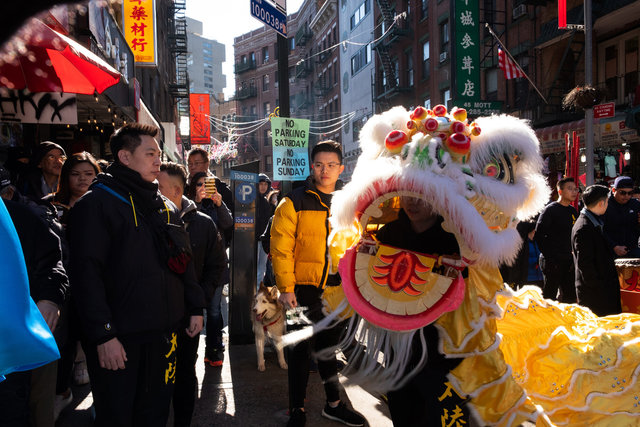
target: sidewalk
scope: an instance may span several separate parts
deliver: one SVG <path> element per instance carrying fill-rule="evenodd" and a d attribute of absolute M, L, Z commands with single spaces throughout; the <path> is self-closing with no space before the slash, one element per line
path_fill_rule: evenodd
<path fill-rule="evenodd" d="M 269 345 L 265 350 L 266 372 L 258 372 L 255 345 L 227 346 L 223 368 L 205 367 L 203 362 L 204 348 L 204 339 L 202 335 L 197 366 L 197 373 L 199 381 L 199 393 L 195 408 L 192 426 L 196 427 L 223 426 L 285 426 L 287 419 L 288 393 L 286 371 L 279 368 L 275 353 Z M 345 387 L 343 395 L 346 401 L 366 418 L 370 426 L 381 427 L 391 427 L 391 423 L 386 404 L 359 387 Z M 57 427 L 87 427 L 92 425 L 89 411 L 92 401 L 89 386 L 73 387 L 74 402 L 64 410 L 56 424 Z M 324 427 L 343 425 L 323 418 L 320 414 L 324 403 L 324 392 L 319 375 L 311 372 L 309 381 L 307 411 L 307 426 Z"/>

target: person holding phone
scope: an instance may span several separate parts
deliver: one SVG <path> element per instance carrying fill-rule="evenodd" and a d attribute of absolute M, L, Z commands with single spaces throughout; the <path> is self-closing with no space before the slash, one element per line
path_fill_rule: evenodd
<path fill-rule="evenodd" d="M 603 217 L 604 221 L 604 234 L 606 239 L 616 258 L 640 258 L 640 249 L 638 246 L 638 240 L 640 236 L 640 201 L 632 198 L 632 191 L 634 186 L 634 182 L 631 178 L 624 176 L 620 176 L 615 179 L 614 184 L 609 197 L 608 207 Z"/>

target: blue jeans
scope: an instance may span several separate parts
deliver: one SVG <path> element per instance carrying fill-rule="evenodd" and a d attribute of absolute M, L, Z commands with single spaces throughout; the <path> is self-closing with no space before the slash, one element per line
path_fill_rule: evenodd
<path fill-rule="evenodd" d="M 219 286 L 214 291 L 210 306 L 207 310 L 206 337 L 206 352 L 217 349 L 223 349 L 222 335 L 223 323 L 223 319 L 221 309 L 221 303 L 223 286 Z"/>
<path fill-rule="evenodd" d="M 267 254 L 263 249 L 260 244 L 257 249 L 257 280 L 256 284 L 259 289 L 260 284 L 264 279 L 266 269 L 267 259 Z"/>

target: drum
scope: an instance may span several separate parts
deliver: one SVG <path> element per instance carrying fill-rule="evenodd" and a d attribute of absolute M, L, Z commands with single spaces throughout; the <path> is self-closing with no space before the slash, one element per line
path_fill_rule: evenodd
<path fill-rule="evenodd" d="M 640 314 L 640 258 L 621 258 L 615 260 L 615 263 L 618 275 L 620 287 L 622 307 L 623 312 L 636 313 Z"/>

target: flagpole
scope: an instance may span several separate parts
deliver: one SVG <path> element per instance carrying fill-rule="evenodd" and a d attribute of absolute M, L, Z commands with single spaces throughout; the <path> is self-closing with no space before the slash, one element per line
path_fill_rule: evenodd
<path fill-rule="evenodd" d="M 503 49 L 503 50 L 508 56 L 511 60 L 523 74 L 536 91 L 546 104 L 549 103 L 531 79 L 524 70 L 520 67 L 519 63 L 515 60 L 508 50 L 500 40 L 494 32 L 489 24 L 485 22 L 485 26 Z"/>

